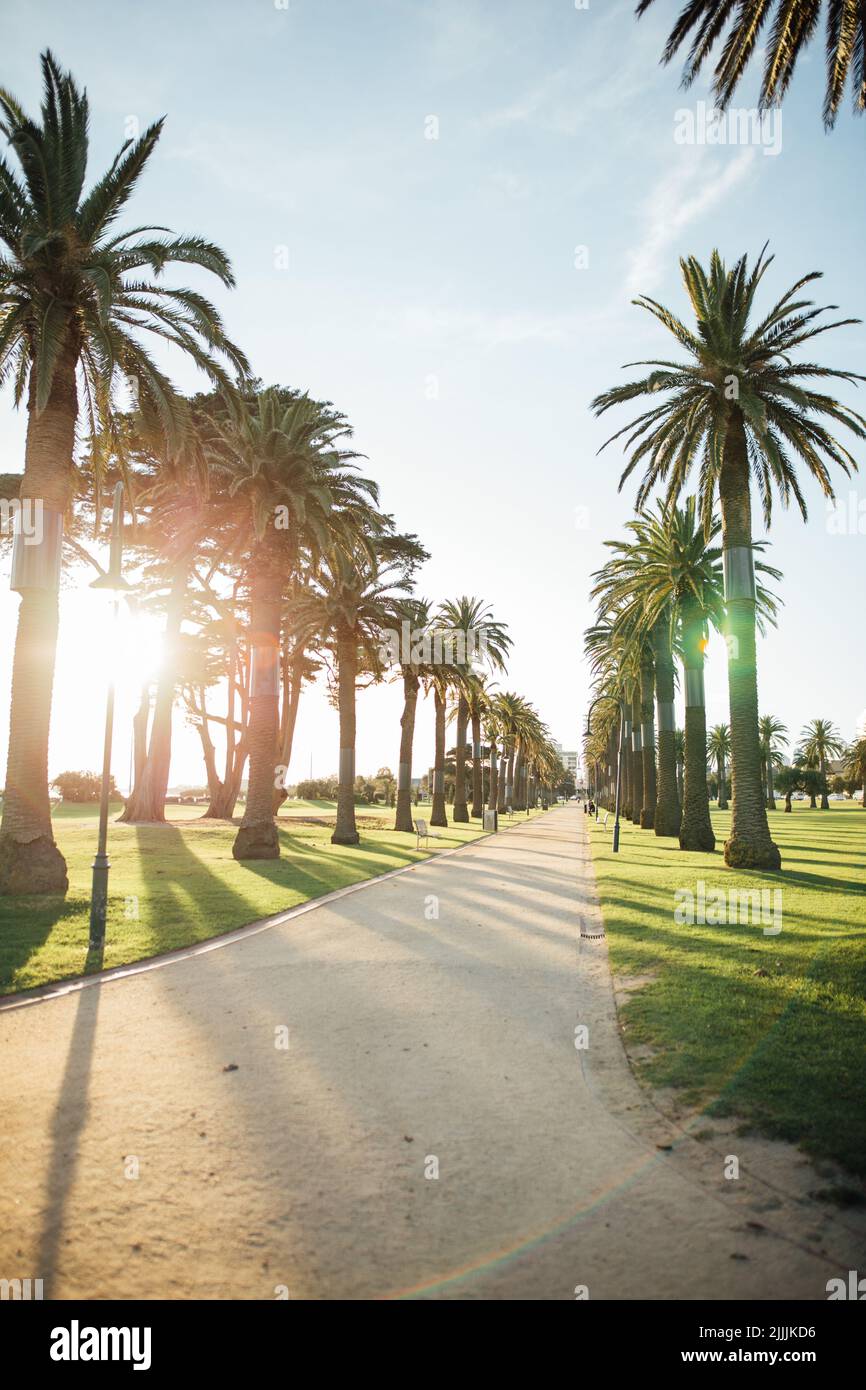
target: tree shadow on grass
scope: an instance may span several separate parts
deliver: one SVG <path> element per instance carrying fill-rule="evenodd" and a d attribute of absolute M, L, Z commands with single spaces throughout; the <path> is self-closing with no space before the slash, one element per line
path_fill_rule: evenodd
<path fill-rule="evenodd" d="M 16 983 L 16 975 L 48 940 L 54 930 L 64 923 L 80 915 L 81 899 L 43 896 L 7 898 L 0 900 L 0 995 L 12 991 Z"/>

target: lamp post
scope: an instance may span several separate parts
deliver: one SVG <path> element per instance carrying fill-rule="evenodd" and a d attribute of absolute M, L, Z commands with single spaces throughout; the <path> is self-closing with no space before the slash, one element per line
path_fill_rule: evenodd
<path fill-rule="evenodd" d="M 623 736 L 625 725 L 625 712 L 623 703 L 617 696 L 604 694 L 595 698 L 590 704 L 587 715 L 586 737 L 590 735 L 591 730 L 590 721 L 593 708 L 602 701 L 613 701 L 618 705 L 620 712 L 620 720 L 615 797 L 615 818 L 612 849 L 613 853 L 619 852 L 620 827 L 620 802 L 621 774 L 623 751 Z M 596 811 L 598 806 L 596 794 Z M 596 776 L 596 790 L 597 788 L 597 774 Z"/>
<path fill-rule="evenodd" d="M 115 682 L 113 672 L 110 676 L 107 693 L 99 821 L 98 845 L 92 868 L 92 882 L 89 939 L 89 950 L 100 950 L 104 947 L 108 892 L 108 882 L 110 863 L 107 853 L 107 838 L 115 691 Z M 91 588 L 112 591 L 114 595 L 112 626 L 116 623 L 120 593 L 132 587 L 122 578 L 122 534 L 123 484 L 119 482 L 115 485 L 108 571 L 92 582 Z"/>

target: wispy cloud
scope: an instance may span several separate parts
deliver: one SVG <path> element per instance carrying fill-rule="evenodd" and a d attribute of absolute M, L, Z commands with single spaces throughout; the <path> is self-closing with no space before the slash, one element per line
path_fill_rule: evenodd
<path fill-rule="evenodd" d="M 707 152 L 706 147 L 677 149 L 677 162 L 674 168 L 662 177 L 652 190 L 646 202 L 644 231 L 639 243 L 631 252 L 625 290 L 630 295 L 647 292 L 658 284 L 669 265 L 671 248 L 676 246 L 678 254 L 682 249 L 682 232 L 729 196 L 733 188 L 744 181 L 751 172 L 757 152 L 754 147 L 746 147 L 734 158 L 728 161 Z"/>

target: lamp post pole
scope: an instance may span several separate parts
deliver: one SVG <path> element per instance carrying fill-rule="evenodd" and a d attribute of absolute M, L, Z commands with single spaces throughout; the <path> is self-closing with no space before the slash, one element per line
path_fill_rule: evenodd
<path fill-rule="evenodd" d="M 107 691 L 98 838 L 98 846 L 92 866 L 92 882 L 89 937 L 89 950 L 101 950 L 104 946 L 108 897 L 108 883 L 110 863 L 107 853 L 107 839 L 115 694 L 115 681 L 112 667 Z M 121 574 L 122 543 L 123 483 L 117 482 L 114 495 L 109 568 L 107 573 L 94 581 L 91 587 L 111 590 L 114 594 L 112 622 L 114 628 L 118 613 L 120 591 L 129 588 Z"/>
<path fill-rule="evenodd" d="M 621 774 L 623 751 L 623 740 L 625 724 L 625 713 L 623 703 L 617 696 L 609 695 L 600 695 L 591 702 L 587 715 L 586 737 L 591 733 L 590 724 L 591 714 L 594 706 L 603 701 L 615 701 L 620 711 L 620 722 L 618 748 L 615 796 L 615 817 L 612 849 L 613 853 L 619 853 L 620 829 L 620 808 Z M 598 819 L 598 803 L 596 794 L 596 819 Z M 597 791 L 597 772 L 596 774 L 596 793 Z"/>

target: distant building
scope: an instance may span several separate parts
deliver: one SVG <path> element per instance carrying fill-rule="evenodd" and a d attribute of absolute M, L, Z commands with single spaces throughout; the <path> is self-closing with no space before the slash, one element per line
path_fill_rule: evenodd
<path fill-rule="evenodd" d="M 581 779 L 580 774 L 582 773 L 580 752 L 573 750 L 567 750 L 563 749 L 562 745 L 554 741 L 554 745 L 565 769 L 571 772 L 575 780 L 576 784 L 580 785 Z"/>

